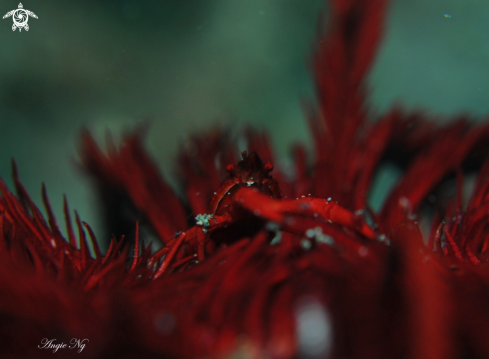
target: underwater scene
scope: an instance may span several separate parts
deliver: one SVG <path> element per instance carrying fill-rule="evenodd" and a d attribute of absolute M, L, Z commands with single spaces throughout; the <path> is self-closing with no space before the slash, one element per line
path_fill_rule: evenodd
<path fill-rule="evenodd" d="M 489 352 L 489 112 L 487 19 L 489 3 L 473 0 L 280 0 L 93 1 L 73 2 L 49 1 L 28 3 L 2 2 L 0 81 L 0 357 L 11 358 L 367 358 L 488 358 Z"/>

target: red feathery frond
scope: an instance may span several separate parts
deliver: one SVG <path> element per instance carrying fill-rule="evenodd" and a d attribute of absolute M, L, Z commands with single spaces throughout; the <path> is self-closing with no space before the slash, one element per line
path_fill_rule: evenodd
<path fill-rule="evenodd" d="M 118 152 L 111 145 L 107 156 L 102 153 L 88 132 L 83 134 L 83 163 L 92 173 L 96 174 L 100 181 L 100 186 L 104 189 L 108 187 L 123 188 L 137 208 L 149 221 L 161 239 L 170 238 L 176 232 L 186 228 L 186 213 L 179 199 L 170 188 L 159 174 L 157 168 L 141 147 L 141 134 L 137 133 L 125 138 L 123 145 Z"/>
<path fill-rule="evenodd" d="M 131 220 L 130 226 L 135 229 L 134 241 L 113 236 L 104 255 L 92 230 L 75 212 L 76 235 L 66 199 L 64 205 L 67 238 L 62 235 L 43 185 L 42 198 L 47 215 L 46 221 L 21 183 L 14 165 L 15 197 L 0 180 L 0 357 L 86 356 L 93 358 L 231 358 L 489 358 L 489 306 L 489 163 L 487 144 L 489 125 L 475 126 L 463 120 L 438 126 L 419 113 L 406 113 L 396 107 L 376 121 L 368 121 L 365 78 L 381 36 L 386 0 L 330 0 L 329 35 L 320 38 L 314 65 L 318 94 L 318 108 L 308 112 L 315 148 L 312 168 L 303 145 L 294 147 L 295 178 L 286 179 L 274 165 L 273 151 L 265 134 L 249 129 L 242 134 L 249 146 L 239 157 L 229 133 L 219 130 L 191 138 L 181 150 L 177 168 L 185 197 L 182 201 L 165 181 L 141 145 L 141 132 L 126 136 L 119 149 L 110 142 L 106 153 L 101 151 L 89 133 L 82 134 L 82 162 L 104 191 L 120 191 L 131 200 L 144 221 Z M 387 160 L 406 170 L 378 214 L 366 202 L 372 179 L 382 162 Z M 466 169 L 480 170 L 469 201 L 462 198 Z M 154 229 L 164 246 L 155 252 L 144 240 L 145 221 Z M 48 340 L 68 344 L 76 338 L 74 349 L 48 346 Z M 453 178 L 455 194 L 451 195 L 441 187 Z M 187 209 L 195 221 L 189 225 Z"/>

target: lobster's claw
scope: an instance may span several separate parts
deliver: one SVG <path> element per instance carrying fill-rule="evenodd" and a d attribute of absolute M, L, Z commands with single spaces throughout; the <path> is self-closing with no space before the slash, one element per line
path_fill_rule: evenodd
<path fill-rule="evenodd" d="M 243 188 L 238 191 L 234 197 L 234 202 L 250 211 L 255 215 L 280 224 L 284 226 L 287 215 L 294 214 L 322 220 L 326 222 L 353 229 L 365 237 L 372 240 L 376 239 L 377 235 L 373 229 L 364 222 L 359 220 L 358 216 L 343 207 L 332 201 L 311 197 L 306 197 L 295 200 L 276 200 L 254 189 L 248 188 Z"/>

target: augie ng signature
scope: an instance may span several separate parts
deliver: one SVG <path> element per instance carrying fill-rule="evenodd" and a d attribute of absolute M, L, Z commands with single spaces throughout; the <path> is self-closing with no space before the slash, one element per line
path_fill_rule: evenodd
<path fill-rule="evenodd" d="M 57 352 L 58 349 L 78 349 L 78 353 L 80 353 L 85 347 L 85 340 L 88 344 L 89 340 L 87 339 L 79 339 L 75 338 L 71 339 L 69 344 L 66 344 L 62 342 L 60 343 L 55 343 L 56 339 L 51 339 L 45 338 L 41 340 L 41 344 L 37 346 L 40 349 L 53 349 L 53 353 Z"/>

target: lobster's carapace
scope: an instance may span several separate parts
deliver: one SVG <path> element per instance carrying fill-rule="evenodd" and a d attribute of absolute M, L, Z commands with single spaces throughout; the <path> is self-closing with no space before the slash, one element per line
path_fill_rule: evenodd
<path fill-rule="evenodd" d="M 225 167 L 229 174 L 216 191 L 210 202 L 210 207 L 212 214 L 219 215 L 232 211 L 233 199 L 234 195 L 240 188 L 247 187 L 257 188 L 262 193 L 268 195 L 273 198 L 280 199 L 281 195 L 278 182 L 269 175 L 273 169 L 273 165 L 269 162 L 264 164 L 256 152 L 247 153 L 245 150 L 242 154 L 242 160 L 236 165 L 230 164 Z"/>

